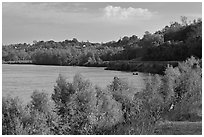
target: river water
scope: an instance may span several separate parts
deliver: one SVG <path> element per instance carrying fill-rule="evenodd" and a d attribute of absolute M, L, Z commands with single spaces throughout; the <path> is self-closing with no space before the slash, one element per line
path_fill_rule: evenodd
<path fill-rule="evenodd" d="M 130 72 L 112 71 L 108 70 L 104 70 L 104 68 L 100 67 L 89 67 L 67 66 L 56 66 L 34 65 L 21 65 L 7 64 L 3 64 L 2 67 L 2 95 L 5 96 L 9 94 L 9 95 L 13 96 L 17 96 L 21 99 L 26 102 L 30 100 L 30 96 L 34 90 L 42 91 L 50 94 L 53 93 L 54 87 L 55 84 L 56 86 L 56 80 L 59 74 L 62 74 L 68 81 L 72 82 L 74 74 L 80 73 L 85 79 L 89 79 L 94 85 L 97 85 L 103 88 L 104 88 L 109 84 L 110 84 L 113 79 L 114 76 L 124 79 L 131 85 L 135 87 L 136 89 L 140 90 L 144 88 L 145 84 L 144 80 L 146 79 L 148 74 L 140 73 L 138 74 L 140 75 L 134 75 Z"/>

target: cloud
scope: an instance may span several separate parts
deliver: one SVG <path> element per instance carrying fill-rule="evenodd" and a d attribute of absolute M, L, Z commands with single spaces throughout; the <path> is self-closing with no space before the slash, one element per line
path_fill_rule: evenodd
<path fill-rule="evenodd" d="M 29 3 L 26 5 L 30 6 L 34 7 L 32 6 L 41 7 L 42 9 L 49 10 L 53 10 L 57 12 L 82 12 L 87 10 L 88 9 L 83 7 L 83 3 L 66 2 L 32 2 L 34 3 Z"/>
<path fill-rule="evenodd" d="M 89 19 L 91 15 L 86 12 L 87 8 L 81 7 L 84 6 L 80 3 L 45 3 L 47 2 L 39 3 L 40 2 L 36 3 L 37 2 L 31 3 L 23 3 L 25 2 L 19 3 L 5 3 L 7 2 L 3 3 L 3 17 L 4 21 L 13 18 L 18 18 L 22 20 L 18 20 L 19 24 L 22 24 L 22 22 L 25 22 L 29 24 L 56 24 L 66 24 L 80 22 L 86 22 L 88 17 Z"/>
<path fill-rule="evenodd" d="M 115 7 L 108 5 L 110 6 L 106 6 L 103 10 L 104 12 L 104 16 L 106 19 L 115 20 L 120 20 L 137 19 L 142 20 L 146 19 L 150 19 L 153 15 L 154 14 L 147 9 L 139 8 L 135 8 L 129 7 L 127 8 Z"/>
<path fill-rule="evenodd" d="M 27 26 L 32 25 L 36 25 L 51 24 L 49 25 L 58 24 L 65 25 L 78 23 L 76 24 L 85 24 L 85 25 L 90 23 L 94 24 L 95 23 L 102 23 L 102 22 L 106 24 L 112 23 L 116 25 L 118 24 L 121 25 L 129 25 L 138 23 L 134 21 L 143 20 L 141 21 L 146 20 L 151 18 L 154 12 L 150 12 L 148 9 L 136 8 L 129 7 L 125 8 L 110 6 L 105 7 L 101 6 L 102 8 L 97 7 L 93 8 L 95 6 L 82 3 L 64 3 L 60 2 L 48 3 L 45 2 L 41 3 L 5 3 L 7 2 L 3 3 L 3 24 L 6 24 L 15 21 L 11 21 L 11 20 L 16 19 L 16 25 L 27 24 Z"/>

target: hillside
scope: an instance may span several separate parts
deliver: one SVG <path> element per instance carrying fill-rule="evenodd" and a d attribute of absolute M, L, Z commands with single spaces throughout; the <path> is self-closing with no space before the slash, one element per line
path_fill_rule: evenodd
<path fill-rule="evenodd" d="M 122 69 L 117 67 L 110 67 L 112 66 L 116 66 L 115 62 L 119 63 L 118 60 L 122 60 L 126 61 L 134 59 L 139 59 L 139 61 L 182 61 L 186 60 L 189 56 L 194 56 L 198 58 L 202 58 L 202 20 L 198 19 L 193 21 L 193 23 L 187 24 L 175 22 L 152 34 L 146 31 L 144 35 L 141 39 L 135 35 L 129 37 L 125 36 L 117 41 L 113 41 L 105 43 L 92 43 L 88 41 L 86 42 L 79 42 L 75 37 L 71 40 L 65 40 L 60 42 L 56 42 L 52 40 L 48 41 L 36 41 L 32 44 L 21 43 L 19 44 L 3 45 L 2 50 L 2 59 L 4 63 L 9 63 L 23 62 L 24 60 L 40 65 L 67 65 L 90 66 L 108 66 L 108 69 Z M 132 69 L 128 69 L 131 65 L 126 65 L 125 71 L 133 71 Z M 162 68 L 166 68 L 166 63 L 165 66 L 163 64 Z"/>

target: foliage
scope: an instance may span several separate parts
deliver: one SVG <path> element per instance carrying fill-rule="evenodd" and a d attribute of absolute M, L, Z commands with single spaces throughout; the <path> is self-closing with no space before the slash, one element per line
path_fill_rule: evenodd
<path fill-rule="evenodd" d="M 60 75 L 57 80 L 57 83 L 54 89 L 54 93 L 52 95 L 53 103 L 49 98 L 48 94 L 35 91 L 31 96 L 31 101 L 27 105 L 23 105 L 16 99 L 11 98 L 3 99 L 3 134 L 70 134 L 106 134 L 150 134 L 154 132 L 144 129 L 151 129 L 154 124 L 150 115 L 146 108 L 142 98 L 135 97 L 135 91 L 130 87 L 128 83 L 119 78 L 115 77 L 112 83 L 106 89 L 102 89 L 99 87 L 94 87 L 89 81 L 84 79 L 80 74 L 74 76 L 72 83 L 66 81 L 66 79 Z"/>
<path fill-rule="evenodd" d="M 48 100 L 47 94 L 35 91 L 32 95 L 31 98 L 32 98 L 30 103 L 26 106 L 21 103 L 18 98 L 13 98 L 9 97 L 3 98 L 2 106 L 3 112 L 2 110 L 3 115 L 2 120 L 2 128 L 3 134 L 10 135 L 20 135 L 24 134 L 37 135 L 42 134 L 40 135 L 51 134 L 55 134 L 56 132 L 56 127 L 58 119 L 57 115 L 55 113 L 52 109 Z"/>
<path fill-rule="evenodd" d="M 172 66 L 167 67 L 166 71 L 164 76 L 159 76 L 157 75 L 153 77 L 155 78 L 150 78 L 146 86 L 146 91 L 145 89 L 146 94 L 142 96 L 147 97 L 148 101 L 149 100 L 153 101 L 154 103 L 148 103 L 153 105 L 154 107 L 158 106 L 158 112 L 160 118 L 165 118 L 167 117 L 172 120 L 194 120 L 190 117 L 194 115 L 198 117 L 200 109 L 201 111 L 202 101 L 201 97 L 202 95 L 202 72 L 200 64 L 200 61 L 196 59 L 193 56 L 186 61 L 182 63 L 179 64 L 178 67 L 173 68 Z M 153 104 L 156 103 L 156 100 L 158 104 Z M 157 112 L 156 110 L 153 112 Z"/>
<path fill-rule="evenodd" d="M 48 94 L 41 92 L 43 93 L 37 92 L 39 91 L 34 91 L 32 95 L 31 96 L 31 108 L 40 112 L 49 112 L 51 108 L 50 104 L 51 104 L 49 101 Z"/>
<path fill-rule="evenodd" d="M 70 100 L 70 96 L 75 93 L 72 83 L 67 83 L 64 77 L 61 76 L 63 75 L 59 75 L 59 76 L 56 82 L 57 84 L 54 88 L 54 93 L 52 95 L 52 99 L 55 103 L 56 111 L 57 109 L 57 114 L 62 116 L 63 117 L 64 117 L 66 109 L 65 109 L 67 106 L 67 102 L 71 101 Z"/>
<path fill-rule="evenodd" d="M 114 77 L 114 79 L 112 83 L 108 86 L 109 90 L 113 93 L 113 97 L 117 102 L 121 103 L 122 107 L 123 116 L 123 120 L 122 122 L 117 124 L 112 130 L 111 134 L 125 134 L 127 135 L 132 134 L 130 135 L 137 134 L 153 134 L 154 130 L 155 124 L 158 119 L 154 119 L 154 113 L 157 111 L 149 106 L 155 107 L 153 103 L 154 101 L 149 102 L 147 99 L 149 96 L 146 98 L 144 97 L 144 93 L 135 92 L 135 89 L 134 89 L 125 81 L 117 77 Z"/>
<path fill-rule="evenodd" d="M 156 126 L 160 120 L 186 120 L 193 121 L 200 120 L 202 105 L 202 75 L 201 60 L 191 57 L 184 62 L 179 63 L 178 67 L 173 67 L 169 65 L 166 69 L 164 76 L 160 75 L 150 75 L 146 82 L 146 87 L 142 92 L 138 92 L 123 79 L 115 77 L 110 85 L 109 85 L 104 89 L 96 86 L 94 87 L 91 82 L 79 74 L 75 75 L 72 82 L 68 82 L 62 75 L 59 75 L 50 101 L 48 94 L 41 92 L 34 91 L 31 96 L 31 100 L 27 105 L 23 105 L 18 98 L 6 97 L 8 98 L 3 97 L 2 104 L 2 133 L 7 135 L 26 134 L 55 134 L 59 135 L 63 134 L 70 135 L 107 135 L 114 134 L 112 135 L 154 134 Z"/>
<path fill-rule="evenodd" d="M 21 124 L 19 121 L 21 121 L 23 113 L 23 108 L 22 104 L 19 100 L 18 98 L 12 98 L 8 96 L 7 98 L 3 97 L 2 100 L 2 134 L 5 135 L 15 135 L 23 132 Z"/>
<path fill-rule="evenodd" d="M 192 56 L 202 58 L 202 19 L 195 20 L 191 23 L 187 23 L 187 17 L 181 17 L 182 23 L 172 22 L 169 26 L 165 26 L 163 29 L 159 30 L 152 34 L 146 31 L 144 35 L 141 39 L 134 35 L 129 37 L 125 36 L 117 41 L 112 41 L 104 43 L 92 43 L 88 41 L 86 42 L 80 42 L 75 38 L 72 40 L 65 40 L 60 42 L 56 42 L 52 40 L 48 41 L 36 41 L 32 44 L 19 44 L 3 45 L 2 50 L 2 60 L 6 62 L 7 61 L 32 60 L 33 64 L 58 65 L 63 65 L 104 66 L 108 66 L 103 62 L 108 61 L 128 60 L 137 59 L 147 61 L 183 61 Z M 127 68 L 128 71 L 131 68 Z"/>
<path fill-rule="evenodd" d="M 202 70 L 200 65 L 200 61 L 196 59 L 193 57 L 190 58 L 181 64 L 180 63 L 178 67 L 181 73 L 178 78 L 177 81 L 176 85 L 174 89 L 176 95 L 175 110 L 174 109 L 175 113 L 176 111 L 175 120 L 194 120 L 194 118 L 190 116 L 193 115 L 202 115 L 198 112 L 201 110 L 202 106 Z"/>
<path fill-rule="evenodd" d="M 64 134 L 90 134 L 97 133 L 99 128 L 106 128 L 106 129 L 112 126 L 115 122 L 119 120 L 120 119 L 116 116 L 120 114 L 119 105 L 117 102 L 112 99 L 111 94 L 108 94 L 104 91 L 97 88 L 93 88 L 92 84 L 88 81 L 84 79 L 81 75 L 76 75 L 73 80 L 73 83 L 69 83 L 61 76 L 60 75 L 57 82 L 57 86 L 55 88 L 55 92 L 56 93 L 52 94 L 52 97 L 55 102 L 56 108 L 58 111 L 58 113 L 61 117 L 61 121 L 62 131 L 60 131 Z M 116 109 L 115 111 L 113 110 Z"/>

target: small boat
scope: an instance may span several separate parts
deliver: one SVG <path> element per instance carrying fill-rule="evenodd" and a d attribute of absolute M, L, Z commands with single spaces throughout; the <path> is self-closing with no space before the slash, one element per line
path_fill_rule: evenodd
<path fill-rule="evenodd" d="M 137 72 L 133 72 L 133 75 L 138 75 L 138 73 Z"/>

